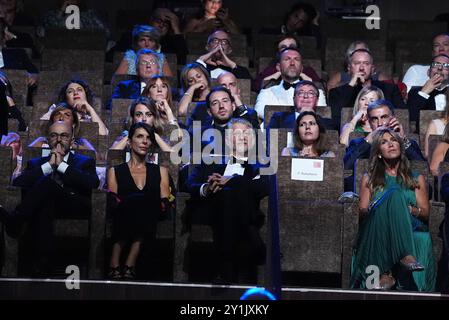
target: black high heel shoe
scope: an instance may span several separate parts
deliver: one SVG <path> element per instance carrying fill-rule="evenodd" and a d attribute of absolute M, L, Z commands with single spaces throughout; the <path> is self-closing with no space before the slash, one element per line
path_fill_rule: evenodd
<path fill-rule="evenodd" d="M 122 278 L 125 280 L 134 280 L 136 277 L 135 267 L 134 266 L 130 266 L 132 267 L 126 265 L 123 267 Z"/>
<path fill-rule="evenodd" d="M 108 270 L 107 278 L 111 280 L 118 280 L 122 278 L 122 274 L 121 273 L 119 265 L 118 267 L 110 267 L 109 272 Z"/>

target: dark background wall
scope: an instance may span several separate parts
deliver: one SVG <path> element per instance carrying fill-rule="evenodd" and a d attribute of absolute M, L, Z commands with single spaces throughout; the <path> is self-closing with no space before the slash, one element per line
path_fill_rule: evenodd
<path fill-rule="evenodd" d="M 267 1 L 255 0 L 224 0 L 225 6 L 230 8 L 231 14 L 241 27 L 245 27 L 278 26 L 281 22 L 284 14 L 295 1 L 289 0 L 271 0 Z M 445 0 L 378 0 L 377 2 L 381 11 L 381 28 L 383 23 L 390 19 L 413 20 L 433 20 L 435 16 L 441 13 L 449 12 L 449 1 Z M 150 12 L 154 2 L 153 0 L 84 0 L 88 5 L 102 11 L 107 12 L 112 26 L 114 28 L 117 13 L 120 9 L 135 10 L 141 13 Z M 26 10 L 36 17 L 42 14 L 46 9 L 57 7 L 61 0 L 25 0 L 25 6 Z M 326 4 L 325 0 L 307 0 L 322 12 L 324 11 Z M 191 0 L 179 1 L 176 2 L 186 5 L 193 3 L 199 3 L 201 0 Z M 322 19 L 327 19 L 326 15 L 322 13 Z"/>

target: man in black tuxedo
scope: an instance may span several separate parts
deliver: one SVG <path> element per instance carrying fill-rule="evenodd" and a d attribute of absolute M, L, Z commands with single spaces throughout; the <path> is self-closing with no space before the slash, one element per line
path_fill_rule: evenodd
<path fill-rule="evenodd" d="M 410 121 L 416 121 L 417 132 L 419 133 L 419 110 L 444 110 L 446 106 L 446 95 L 449 85 L 449 56 L 445 54 L 437 54 L 432 60 L 432 62 L 428 71 L 429 80 L 421 87 L 414 87 L 409 91 L 407 105 L 410 112 Z"/>
<path fill-rule="evenodd" d="M 162 70 L 162 60 L 160 54 L 150 49 L 142 49 L 138 51 L 136 61 L 137 79 L 133 80 L 127 80 L 119 82 L 117 86 L 115 87 L 110 101 L 106 107 L 110 110 L 112 107 L 112 99 L 136 99 L 141 96 L 141 94 L 146 87 L 146 83 L 152 76 L 160 74 Z"/>
<path fill-rule="evenodd" d="M 226 71 L 234 74 L 239 79 L 252 79 L 248 69 L 245 67 L 237 65 L 230 57 L 232 50 L 231 40 L 228 33 L 222 30 L 216 30 L 207 39 L 206 49 L 208 52 L 197 59 L 196 61 L 204 66 L 209 72 L 212 79 L 216 79 L 222 73 Z"/>
<path fill-rule="evenodd" d="M 319 94 L 318 87 L 311 81 L 303 80 L 296 84 L 293 98 L 294 108 L 291 112 L 277 112 L 272 115 L 268 127 L 270 129 L 275 129 L 286 128 L 293 129 L 295 128 L 296 120 L 300 113 L 304 111 L 311 111 L 316 113 Z M 321 121 L 326 129 L 327 130 L 339 130 L 332 119 L 321 118 Z"/>
<path fill-rule="evenodd" d="M 259 124 L 257 114 L 254 110 L 245 105 L 242 101 L 240 88 L 238 80 L 235 75 L 229 72 L 223 72 L 217 79 L 218 84 L 229 90 L 234 98 L 234 103 L 235 109 L 233 113 L 233 117 L 238 118 L 243 118 L 247 120 L 252 124 L 254 128 L 258 128 Z M 213 119 L 208 110 L 206 103 L 199 102 L 193 111 L 192 114 L 187 121 L 186 126 L 187 128 L 191 128 L 194 121 L 201 121 L 202 126 L 209 126 L 213 123 Z"/>
<path fill-rule="evenodd" d="M 195 147 L 201 140 L 201 151 L 208 145 L 214 147 L 214 154 L 223 154 L 223 150 L 225 145 L 225 131 L 229 122 L 233 117 L 235 110 L 235 101 L 231 92 L 227 89 L 223 87 L 214 87 L 206 98 L 206 104 L 205 108 L 209 116 L 205 122 L 193 123 L 189 131 L 191 139 L 191 150 L 195 151 Z"/>
<path fill-rule="evenodd" d="M 401 137 L 404 141 L 405 153 L 409 160 L 417 160 L 426 161 L 417 142 L 406 137 L 403 127 L 394 116 L 394 107 L 388 100 L 377 100 L 369 105 L 367 110 L 368 120 L 373 131 L 364 138 L 358 138 L 351 140 L 344 156 L 344 166 L 345 170 L 354 170 L 355 163 L 357 159 L 368 159 L 370 155 L 372 139 L 374 133 L 383 128 L 388 127 L 398 132 Z M 354 191 L 354 185 L 353 176 L 352 176 L 345 179 L 345 191 Z"/>
<path fill-rule="evenodd" d="M 226 142 L 229 147 L 230 153 L 223 157 L 216 158 L 214 163 L 196 165 L 188 179 L 187 187 L 192 199 L 189 204 L 191 208 L 191 223 L 210 224 L 213 230 L 216 258 L 218 268 L 217 273 L 218 279 L 227 282 L 232 282 L 238 267 L 246 260 L 247 265 L 255 265 L 265 263 L 265 246 L 258 232 L 258 228 L 263 224 L 263 217 L 259 212 L 259 201 L 269 194 L 268 176 L 260 175 L 260 166 L 253 157 L 255 140 L 254 131 L 250 123 L 243 119 L 232 119 L 227 126 L 232 132 L 226 138 Z"/>
<path fill-rule="evenodd" d="M 51 151 L 49 156 L 33 159 L 28 162 L 26 170 L 13 181 L 13 185 L 21 187 L 23 191 L 22 201 L 13 213 L 9 214 L 2 207 L 0 218 L 5 225 L 7 233 L 14 238 L 21 235 L 24 224 L 29 224 L 32 237 L 33 255 L 33 274 L 38 275 L 44 275 L 50 272 L 54 243 L 52 228 L 54 217 L 87 217 L 90 213 L 91 193 L 93 189 L 98 187 L 99 183 L 95 167 L 95 160 L 85 156 L 71 153 L 70 147 L 74 139 L 72 127 L 63 122 L 56 122 L 48 128 L 48 140 Z"/>
<path fill-rule="evenodd" d="M 329 102 L 332 109 L 332 117 L 337 125 L 340 126 L 341 112 L 341 108 L 353 107 L 358 94 L 364 87 L 371 86 L 375 86 L 379 88 L 383 91 L 386 100 L 391 101 L 395 108 L 405 109 L 406 106 L 402 98 L 398 87 L 394 84 L 379 81 L 371 79 L 374 69 L 373 58 L 369 50 L 363 49 L 358 49 L 351 54 L 349 62 L 349 72 L 351 76 L 351 82 L 330 90 L 329 95 Z"/>

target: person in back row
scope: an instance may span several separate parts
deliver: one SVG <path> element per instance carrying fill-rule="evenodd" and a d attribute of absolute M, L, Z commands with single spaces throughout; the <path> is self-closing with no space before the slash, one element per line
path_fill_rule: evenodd
<path fill-rule="evenodd" d="M 280 84 L 260 91 L 256 103 L 254 107 L 260 119 L 264 122 L 265 106 L 268 105 L 293 105 L 294 88 L 297 83 L 302 80 L 310 80 L 303 73 L 302 55 L 297 48 L 289 47 L 280 52 L 278 55 L 278 62 L 276 67 L 281 73 L 282 80 Z M 323 91 L 320 88 L 317 106 L 326 106 L 326 99 Z"/>
<path fill-rule="evenodd" d="M 358 49 L 353 52 L 350 57 L 349 72 L 351 76 L 350 82 L 330 90 L 329 96 L 329 100 L 332 111 L 332 117 L 337 124 L 340 124 L 341 114 L 341 109 L 346 108 L 353 107 L 358 93 L 365 87 L 374 85 L 382 90 L 386 100 L 390 101 L 394 106 L 396 108 L 405 109 L 406 107 L 397 85 L 384 82 L 373 79 L 374 63 L 371 52 L 365 49 Z"/>

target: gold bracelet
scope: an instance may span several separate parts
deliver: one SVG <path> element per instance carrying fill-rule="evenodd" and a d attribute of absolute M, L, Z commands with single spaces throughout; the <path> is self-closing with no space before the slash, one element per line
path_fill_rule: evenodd
<path fill-rule="evenodd" d="M 193 95 L 187 92 L 185 92 L 184 95 L 188 96 L 192 96 Z"/>

